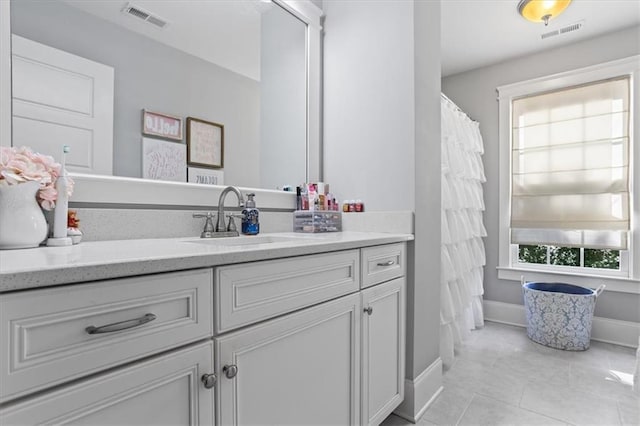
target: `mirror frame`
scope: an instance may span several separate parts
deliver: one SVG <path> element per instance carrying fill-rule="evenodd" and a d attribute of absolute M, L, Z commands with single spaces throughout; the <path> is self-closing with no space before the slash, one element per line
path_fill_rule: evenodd
<path fill-rule="evenodd" d="M 138 178 L 70 173 L 75 182 L 74 192 L 70 200 L 72 206 L 92 207 L 119 206 L 124 207 L 131 206 L 151 208 L 155 206 L 180 206 L 210 208 L 217 205 L 219 195 L 225 186 L 149 180 Z M 307 177 L 310 182 L 322 180 L 321 115 L 321 64 L 322 10 L 309 0 L 271 0 L 306 24 L 307 78 L 307 136 L 306 146 L 307 156 Z M 11 106 L 11 52 L 10 1 L 0 1 L 0 146 L 11 146 L 12 137 L 11 130 L 12 117 Z M 261 209 L 291 210 L 295 209 L 295 193 L 257 188 L 239 188 L 243 192 L 255 192 Z"/>

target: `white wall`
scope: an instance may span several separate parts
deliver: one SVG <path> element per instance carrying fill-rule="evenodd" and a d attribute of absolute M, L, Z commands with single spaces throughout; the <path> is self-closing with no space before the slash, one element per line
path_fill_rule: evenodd
<path fill-rule="evenodd" d="M 413 1 L 358 1 L 327 1 L 322 4 L 325 13 L 324 66 L 324 181 L 330 183 L 332 191 L 340 200 L 361 198 L 367 210 L 414 210 L 414 122 Z"/>
<path fill-rule="evenodd" d="M 484 187 L 486 209 L 484 219 L 488 234 L 485 243 L 487 255 L 487 265 L 485 269 L 485 299 L 510 303 L 522 304 L 522 292 L 518 282 L 499 280 L 497 276 L 498 254 L 499 171 L 498 104 L 496 100 L 496 90 L 498 86 L 514 83 L 631 56 L 640 53 L 640 27 L 633 27 L 569 45 L 447 77 L 442 80 L 443 92 L 474 119 L 479 121 L 485 146 L 484 163 L 487 181 Z M 640 322 L 640 298 L 636 295 L 609 292 L 605 291 L 596 304 L 596 316 L 636 322 Z"/>
<path fill-rule="evenodd" d="M 407 278 L 407 340 L 405 401 L 399 410 L 404 416 L 414 418 L 441 386 L 441 370 L 439 362 L 440 280 L 440 1 L 365 1 L 323 1 L 325 15 L 324 69 L 324 178 L 340 198 L 362 198 L 368 210 L 413 210 L 415 214 L 415 242 L 409 244 Z"/>

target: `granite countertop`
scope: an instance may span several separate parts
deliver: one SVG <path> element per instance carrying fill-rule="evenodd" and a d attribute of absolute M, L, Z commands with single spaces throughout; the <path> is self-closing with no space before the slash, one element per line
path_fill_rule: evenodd
<path fill-rule="evenodd" d="M 4 292 L 57 285 L 197 268 L 312 254 L 413 240 L 413 235 L 363 232 L 337 232 L 320 234 L 280 233 L 217 239 L 183 238 L 126 240 L 83 242 L 78 245 L 66 247 L 43 247 L 32 249 L 0 251 L 0 292 Z"/>

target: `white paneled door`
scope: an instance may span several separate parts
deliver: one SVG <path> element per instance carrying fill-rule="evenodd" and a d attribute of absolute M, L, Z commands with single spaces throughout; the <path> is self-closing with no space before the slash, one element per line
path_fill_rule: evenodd
<path fill-rule="evenodd" d="M 34 151 L 54 156 L 59 162 L 63 145 L 70 145 L 71 151 L 67 156 L 67 170 L 75 172 L 112 175 L 113 155 L 114 68 L 18 36 L 12 35 L 12 44 L 13 146 L 30 146 Z"/>

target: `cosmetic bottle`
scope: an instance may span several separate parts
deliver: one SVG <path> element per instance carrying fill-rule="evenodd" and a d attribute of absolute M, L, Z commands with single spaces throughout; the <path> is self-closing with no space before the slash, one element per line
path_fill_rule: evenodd
<path fill-rule="evenodd" d="M 308 195 L 308 200 L 309 210 L 318 210 L 318 201 L 317 194 L 313 189 L 315 188 L 310 185 Z"/>
<path fill-rule="evenodd" d="M 247 196 L 248 198 L 245 204 L 245 208 L 241 211 L 243 216 L 241 226 L 241 232 L 246 235 L 257 235 L 259 232 L 259 211 L 256 207 L 254 198 L 255 194 L 250 192 Z"/>
<path fill-rule="evenodd" d="M 302 190 L 300 186 L 299 186 L 297 187 L 296 188 L 296 210 L 303 210 L 302 205 L 303 205 L 302 200 Z"/>

